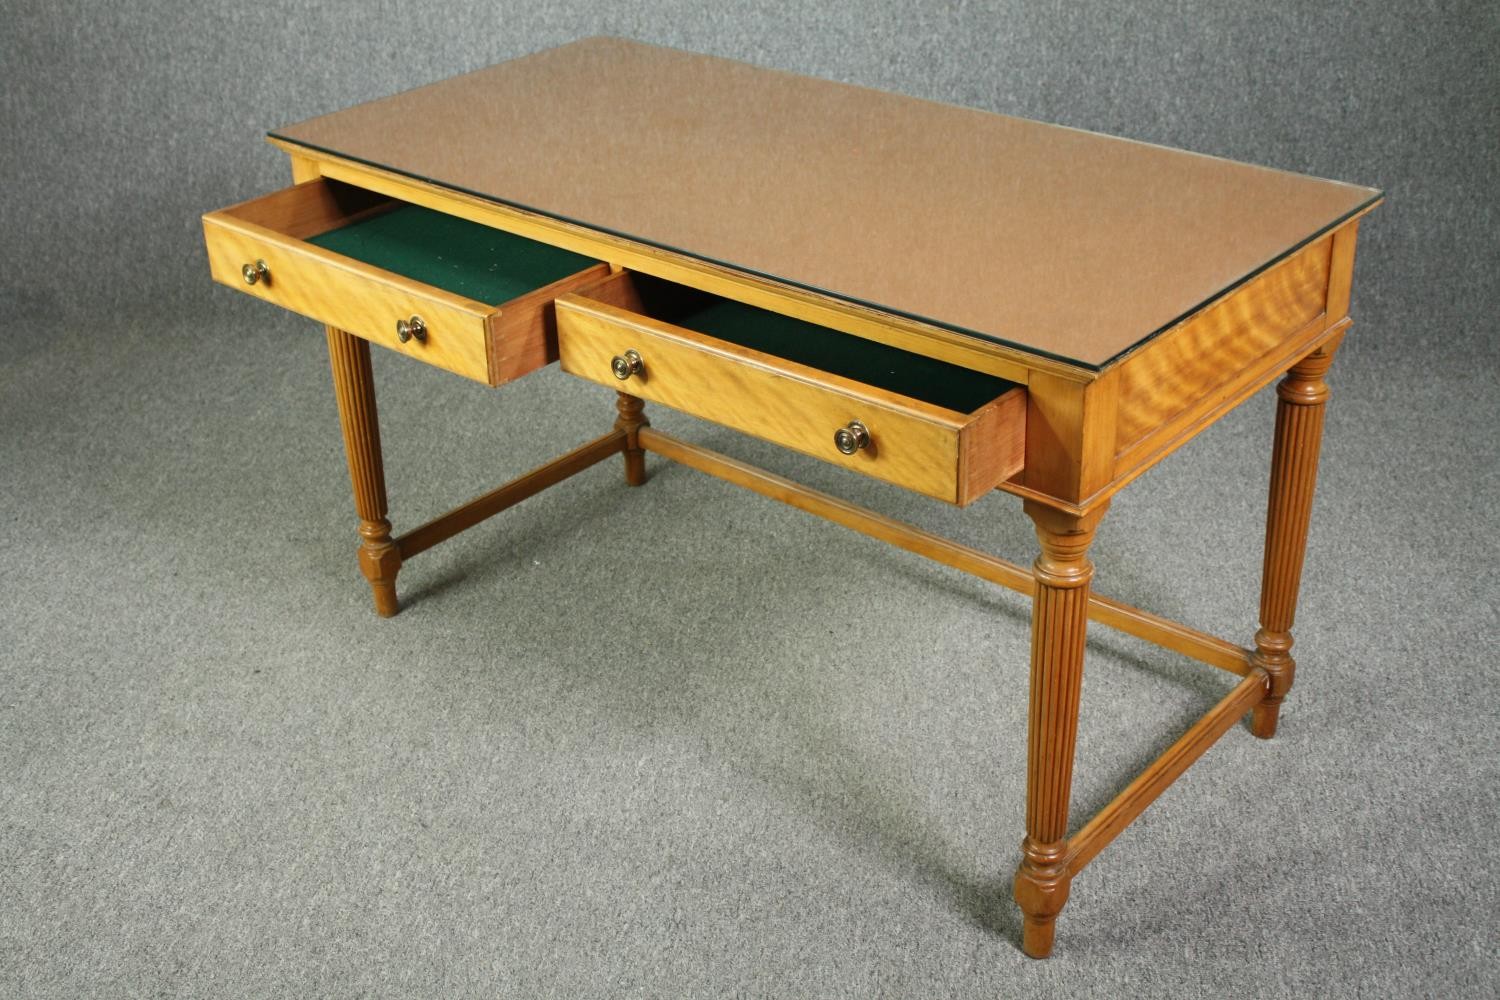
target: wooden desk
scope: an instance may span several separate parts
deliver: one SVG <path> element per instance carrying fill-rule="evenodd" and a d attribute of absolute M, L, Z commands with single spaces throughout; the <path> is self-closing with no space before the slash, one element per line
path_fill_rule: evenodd
<path fill-rule="evenodd" d="M 325 323 L 362 540 L 358 558 L 381 615 L 396 614 L 398 569 L 426 548 L 616 453 L 632 486 L 645 481 L 645 452 L 677 461 L 1033 597 L 1026 829 L 1015 883 L 1027 955 L 1047 956 L 1072 878 L 1205 750 L 1249 712 L 1254 735 L 1269 739 L 1293 677 L 1292 634 L 1332 356 L 1346 330 L 1357 221 L 1381 199 L 1373 190 L 613 39 L 590 39 L 272 132 L 291 159 L 295 186 L 203 217 L 214 279 Z M 1283 373 L 1276 416 L 1259 628 L 1249 649 L 1092 593 L 1089 544 L 1113 494 Z M 370 342 L 495 386 L 549 364 L 617 391 L 617 417 L 609 433 L 422 526 L 391 534 L 369 357 Z M 1100 812 L 1069 835 L 1069 802 L 1086 628 L 1090 618 L 1243 677 L 1233 690 Z M 1020 497 L 1042 547 L 1030 571 L 651 429 L 643 403 L 657 401 L 961 506 L 996 488 Z"/>

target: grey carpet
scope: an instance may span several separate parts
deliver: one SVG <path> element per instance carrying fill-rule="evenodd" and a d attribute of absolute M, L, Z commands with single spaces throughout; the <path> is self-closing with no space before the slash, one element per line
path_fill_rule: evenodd
<path fill-rule="evenodd" d="M 38 4 L 7 10 L 0 146 L 0 530 L 0 996 L 1481 996 L 1495 993 L 1500 752 L 1496 736 L 1497 556 L 1496 13 L 1490 4 L 1317 13 L 1299 4 L 1066 8 L 873 5 L 788 14 L 767 3 L 719 13 L 697 5 L 459 5 L 277 11 L 252 5 L 140 3 L 69 14 Z M 628 490 L 611 461 L 416 559 L 401 573 L 405 612 L 379 621 L 353 563 L 353 521 L 321 336 L 312 325 L 207 283 L 195 215 L 285 182 L 262 129 L 591 32 L 616 33 L 1383 186 L 1391 198 L 1363 228 L 1353 333 L 1339 361 L 1298 627 L 1299 679 L 1273 743 L 1235 729 L 1077 879 L 1052 961 L 1024 960 L 1008 888 L 1021 836 L 1027 625 L 1019 598 L 707 478 L 653 461 L 648 485 Z M 1272 398 L 1263 393 L 1121 496 L 1095 548 L 1101 590 L 1242 641 L 1253 629 Z M 497 392 L 376 352 L 393 517 L 408 526 L 598 433 L 613 416 L 609 394 L 549 370 Z M 1227 676 L 1098 628 L 1091 637 L 1075 791 L 1075 822 L 1090 814 L 1226 689 Z M 656 409 L 656 424 L 987 549 L 1029 560 L 1035 543 L 1015 501 L 998 494 L 960 512 Z"/>

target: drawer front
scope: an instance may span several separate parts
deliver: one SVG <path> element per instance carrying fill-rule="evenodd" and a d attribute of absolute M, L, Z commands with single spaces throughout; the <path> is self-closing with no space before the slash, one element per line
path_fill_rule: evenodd
<path fill-rule="evenodd" d="M 596 264 L 498 305 L 482 303 L 309 243 L 308 238 L 392 208 L 392 203 L 370 193 L 316 179 L 203 217 L 211 275 L 219 282 L 416 359 L 495 386 L 549 363 L 556 356 L 552 301 L 560 292 L 583 287 L 609 273 L 606 265 Z M 420 317 L 426 335 L 400 340 L 398 321 Z M 242 268 L 264 261 L 266 274 L 248 283 Z"/>
<path fill-rule="evenodd" d="M 282 307 L 437 366 L 488 383 L 486 340 L 487 307 L 411 282 L 368 265 L 324 251 L 301 240 L 221 213 L 205 217 L 204 227 L 211 272 L 215 280 Z M 397 337 L 396 321 L 419 315 L 427 329 L 426 339 L 402 341 Z M 249 285 L 242 273 L 243 265 L 264 261 L 269 276 Z"/>
<path fill-rule="evenodd" d="M 556 300 L 561 368 L 575 375 L 713 421 L 833 463 L 953 503 L 965 504 L 1019 468 L 1024 430 L 1024 390 L 1018 390 L 974 415 L 963 415 L 741 347 L 574 294 Z M 857 419 L 869 432 L 868 446 L 847 456 L 835 446 L 834 433 Z M 622 381 L 615 377 L 611 362 L 631 349 L 641 357 L 641 371 Z M 1021 425 L 991 434 L 1007 416 L 1019 415 Z M 983 434 L 996 446 L 975 448 Z M 1011 457 L 996 457 L 996 448 Z"/>

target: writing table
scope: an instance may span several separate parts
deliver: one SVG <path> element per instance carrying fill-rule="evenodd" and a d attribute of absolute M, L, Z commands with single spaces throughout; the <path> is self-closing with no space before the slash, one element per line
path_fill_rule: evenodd
<path fill-rule="evenodd" d="M 1241 717 L 1268 739 L 1293 679 L 1293 625 L 1333 354 L 1346 332 L 1357 225 L 1379 191 L 615 39 L 588 39 L 280 129 L 269 138 L 290 155 L 294 186 L 203 217 L 213 278 L 324 323 L 361 534 L 358 557 L 380 615 L 395 615 L 400 566 L 432 545 L 616 453 L 630 486 L 645 481 L 645 452 L 677 461 L 1032 597 L 1026 828 L 1015 883 L 1027 955 L 1048 956 L 1073 876 Z M 1245 648 L 1091 592 L 1090 542 L 1113 494 L 1279 376 L 1259 622 Z M 611 432 L 434 520 L 397 535 L 389 523 L 369 343 L 498 387 L 548 364 L 617 391 Z M 1229 693 L 1094 818 L 1069 834 L 1069 802 L 1087 622 L 1092 619 L 1242 677 Z M 1042 549 L 1030 571 L 650 428 L 645 401 L 664 404 L 959 506 L 998 488 L 1019 498 Z"/>

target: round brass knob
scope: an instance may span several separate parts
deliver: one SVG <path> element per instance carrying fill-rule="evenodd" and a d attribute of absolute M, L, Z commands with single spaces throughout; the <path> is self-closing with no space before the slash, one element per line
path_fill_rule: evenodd
<path fill-rule="evenodd" d="M 638 352 L 633 349 L 628 349 L 621 355 L 612 358 L 611 367 L 614 377 L 622 381 L 627 380 L 633 375 L 638 375 L 642 373 L 644 367 L 642 359 Z"/>
<path fill-rule="evenodd" d="M 270 282 L 270 271 L 264 259 L 257 259 L 253 264 L 247 263 L 242 266 L 242 275 L 247 285 L 254 285 L 261 281 Z"/>
<path fill-rule="evenodd" d="M 844 427 L 839 428 L 834 435 L 834 443 L 838 450 L 845 455 L 854 455 L 857 451 L 867 448 L 870 443 L 870 435 L 868 430 L 859 420 L 853 420 Z"/>
<path fill-rule="evenodd" d="M 396 323 L 396 332 L 398 339 L 401 343 L 406 343 L 414 339 L 419 342 L 425 342 L 427 334 L 425 323 L 419 316 L 414 315 L 407 319 L 399 319 Z"/>

